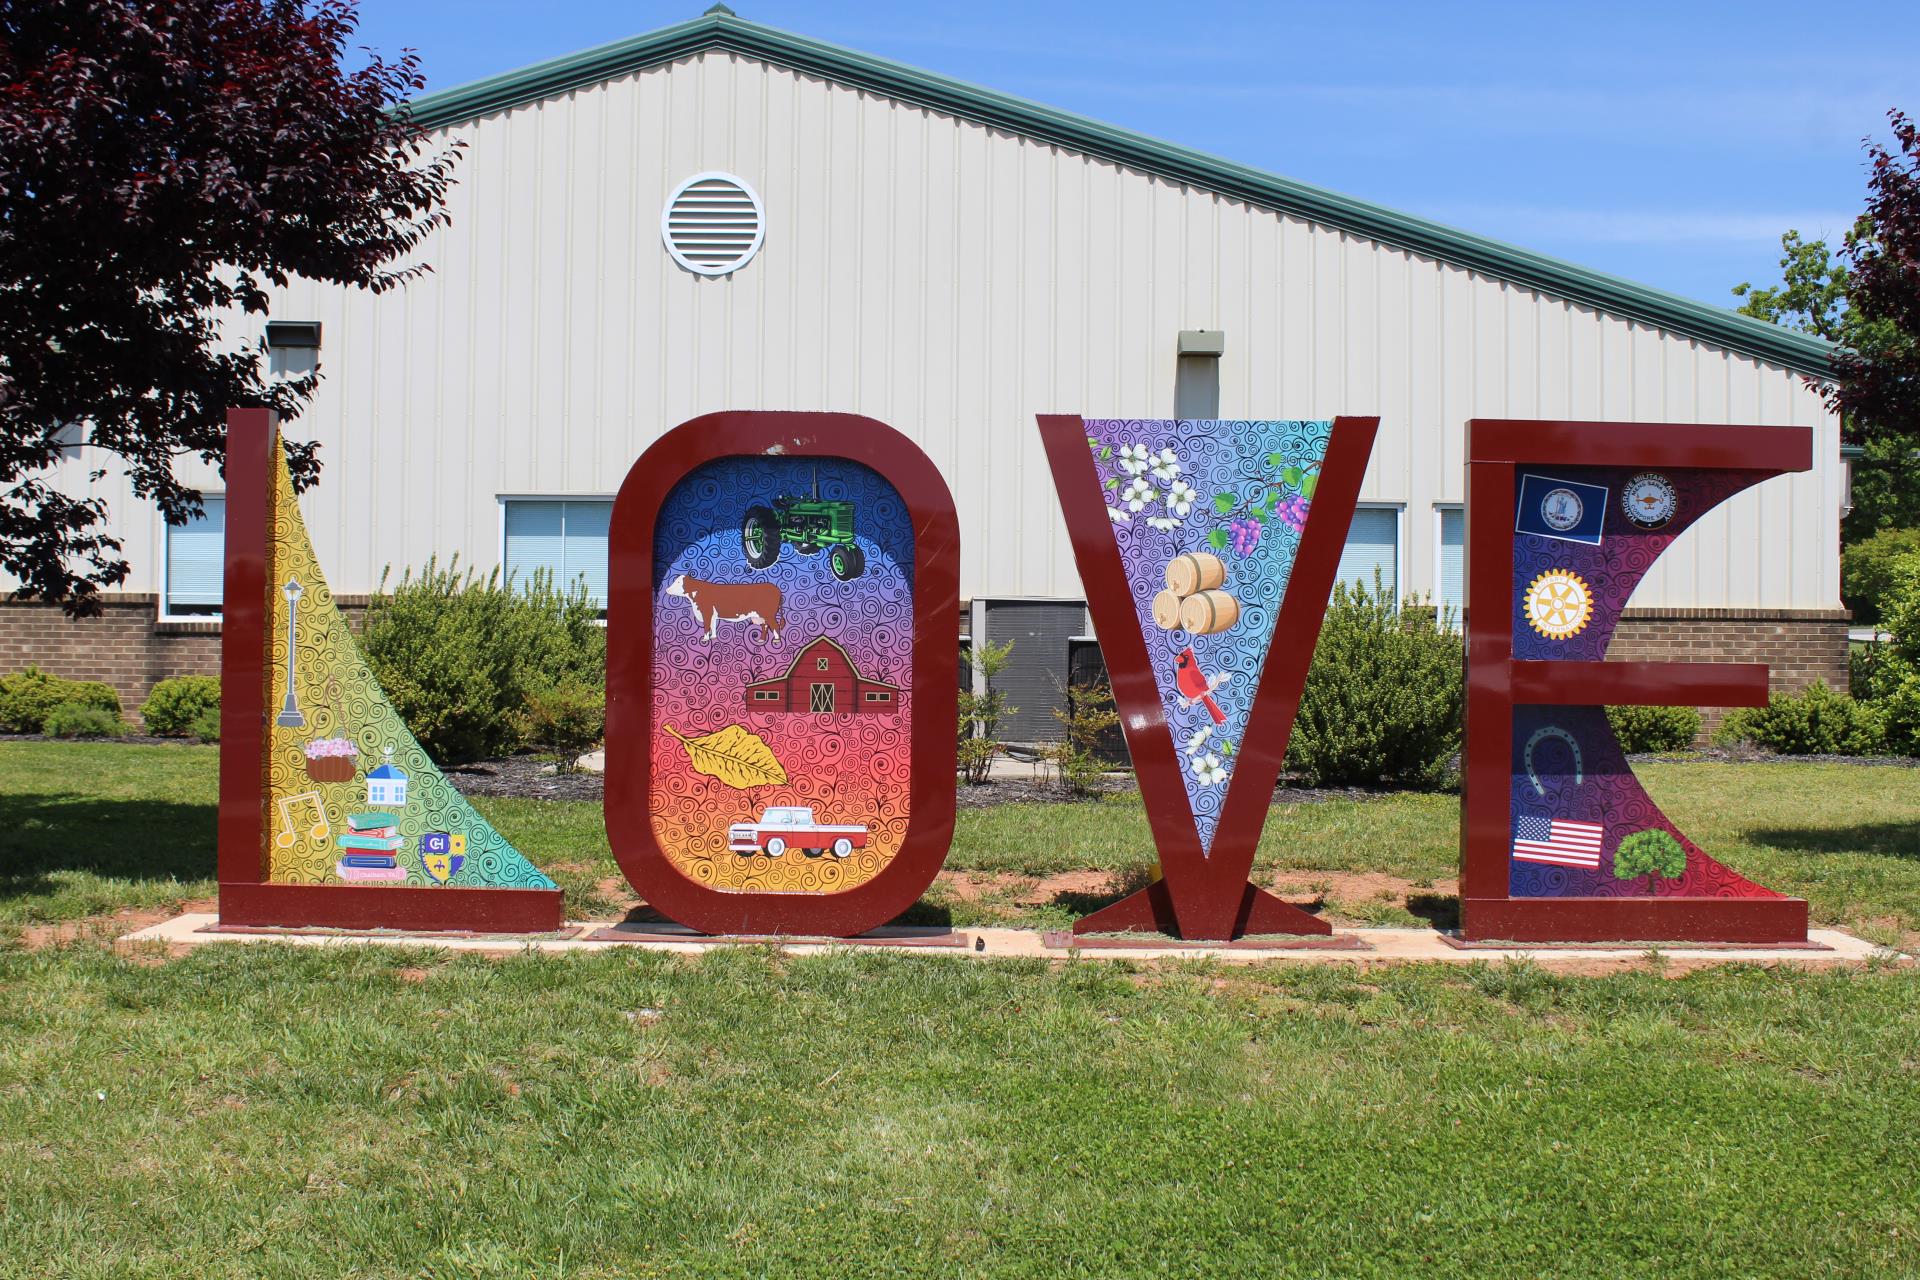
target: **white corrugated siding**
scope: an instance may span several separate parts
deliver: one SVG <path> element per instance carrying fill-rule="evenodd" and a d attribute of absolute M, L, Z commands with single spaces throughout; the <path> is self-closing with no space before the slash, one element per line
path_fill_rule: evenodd
<path fill-rule="evenodd" d="M 293 431 L 323 442 L 324 482 L 305 500 L 308 523 L 336 591 L 367 591 L 385 566 L 419 565 L 435 552 L 488 568 L 499 561 L 499 494 L 610 495 L 648 442 L 687 417 L 724 408 L 832 409 L 873 415 L 917 439 L 949 478 L 962 519 L 964 594 L 1074 596 L 1081 594 L 1033 419 L 1035 412 L 1154 416 L 1172 413 L 1178 329 L 1225 329 L 1219 405 L 1223 417 L 1379 413 L 1384 422 L 1363 499 L 1405 504 L 1403 587 L 1434 590 L 1436 504 L 1462 500 L 1464 421 L 1477 415 L 1813 425 L 1816 472 L 1769 483 L 1704 519 L 1661 558 L 1634 605 L 1826 608 L 1837 606 L 1837 424 L 1798 375 L 1393 249 L 993 130 L 723 53 L 710 53 L 452 128 L 468 145 L 450 201 L 453 225 L 430 243 L 432 276 L 381 297 L 298 283 L 278 295 L 275 317 L 324 322 L 323 389 Z M 674 265 L 659 240 L 660 208 L 674 184 L 703 169 L 733 172 L 757 188 L 768 210 L 765 247 L 733 278 L 703 279 Z M 157 588 L 159 519 L 106 489 L 126 521 L 133 591 Z M 236 337 L 257 338 L 256 317 L 236 325 Z"/>

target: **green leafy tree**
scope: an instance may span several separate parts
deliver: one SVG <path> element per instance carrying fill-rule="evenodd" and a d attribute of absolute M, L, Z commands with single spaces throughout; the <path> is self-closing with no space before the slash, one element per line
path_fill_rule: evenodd
<path fill-rule="evenodd" d="M 1902 112 L 1891 111 L 1894 148 L 1869 142 L 1869 192 L 1866 212 L 1846 234 L 1837 254 L 1822 240 L 1804 240 L 1797 230 L 1782 236 L 1782 281 L 1777 287 L 1736 286 L 1743 313 L 1828 339 L 1837 345 L 1833 383 L 1819 386 L 1829 405 L 1842 415 L 1844 439 L 1864 450 L 1854 467 L 1853 506 L 1843 530 L 1849 543 L 1881 529 L 1920 527 L 1920 132 Z"/>
<path fill-rule="evenodd" d="M 1613 874 L 1620 880 L 1648 879 L 1650 892 L 1657 893 L 1661 879 L 1678 880 L 1686 873 L 1686 855 L 1683 846 L 1668 832 L 1656 828 L 1632 833 L 1622 840 L 1614 855 Z"/>
<path fill-rule="evenodd" d="M 1855 509 L 1850 519 L 1860 530 L 1920 524 L 1920 126 L 1899 110 L 1888 111 L 1894 147 L 1868 142 L 1869 190 L 1866 212 L 1842 251 L 1848 265 L 1847 296 L 1854 338 L 1843 343 L 1833 362 L 1837 380 L 1824 394 L 1866 450 L 1865 466 L 1856 469 Z"/>
<path fill-rule="evenodd" d="M 1739 312 L 1780 326 L 1812 334 L 1835 343 L 1853 344 L 1860 340 L 1861 319 L 1848 305 L 1849 272 L 1824 240 L 1806 240 L 1798 230 L 1789 230 L 1782 236 L 1781 285 L 1763 288 L 1746 281 L 1734 287 L 1733 294 L 1743 299 Z M 1845 235 L 1849 244 L 1864 231 L 1861 222 Z"/>
<path fill-rule="evenodd" d="M 75 455 L 94 480 L 122 467 L 135 493 L 176 524 L 201 511 L 200 495 L 176 478 L 176 461 L 223 459 L 227 408 L 263 404 L 293 417 L 314 393 L 317 377 L 272 378 L 258 346 L 229 344 L 234 317 L 266 313 L 270 289 L 294 277 L 381 292 L 428 270 L 414 251 L 441 225 L 457 147 L 439 148 L 395 108 L 425 83 L 412 53 L 391 61 L 352 47 L 357 21 L 356 0 L 0 0 L 0 567 L 19 581 L 19 594 L 61 602 L 73 613 L 97 612 L 99 591 L 124 581 L 129 571 L 105 504 L 87 484 L 55 483 L 61 460 Z M 287 445 L 296 485 L 304 487 L 319 471 L 310 442 Z"/>
<path fill-rule="evenodd" d="M 1884 602 L 1882 625 L 1891 635 L 1891 644 L 1876 647 L 1872 661 L 1866 665 L 1864 685 L 1879 721 L 1884 749 L 1900 754 L 1920 757 L 1920 553 L 1909 553 L 1894 564 Z"/>

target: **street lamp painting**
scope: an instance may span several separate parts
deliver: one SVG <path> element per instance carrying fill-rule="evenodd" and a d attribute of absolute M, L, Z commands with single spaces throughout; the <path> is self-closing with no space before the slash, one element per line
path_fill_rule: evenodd
<path fill-rule="evenodd" d="M 305 726 L 306 720 L 298 704 L 295 692 L 295 671 L 297 604 L 304 594 L 304 589 L 297 578 L 290 578 L 281 589 L 288 605 L 287 682 L 283 706 L 276 719 L 276 724 L 281 727 L 300 728 Z"/>

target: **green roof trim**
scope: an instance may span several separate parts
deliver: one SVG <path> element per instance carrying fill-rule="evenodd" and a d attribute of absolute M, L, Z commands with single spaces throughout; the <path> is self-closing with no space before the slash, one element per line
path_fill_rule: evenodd
<path fill-rule="evenodd" d="M 1630 319 L 1815 377 L 1831 377 L 1832 343 L 1758 319 L 1069 113 L 902 64 L 743 20 L 719 5 L 698 19 L 417 98 L 401 108 L 423 129 L 448 126 L 709 50 L 728 51 L 1014 133 L 1441 261 L 1618 317 Z"/>

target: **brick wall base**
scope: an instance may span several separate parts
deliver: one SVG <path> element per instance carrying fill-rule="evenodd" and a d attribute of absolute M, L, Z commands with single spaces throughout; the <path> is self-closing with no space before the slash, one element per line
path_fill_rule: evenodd
<path fill-rule="evenodd" d="M 104 681 L 116 687 L 129 718 L 134 720 L 151 687 L 161 679 L 184 674 L 219 674 L 220 627 L 217 622 L 158 622 L 155 596 L 144 594 L 106 595 L 100 617 L 70 620 L 54 605 L 0 601 L 0 676 L 32 664 L 68 678 Z M 1843 610 L 1770 611 L 1713 609 L 1629 609 L 1624 613 L 1607 656 L 1611 660 L 1761 662 L 1770 666 L 1772 689 L 1797 693 L 1818 678 L 1839 691 L 1848 689 L 1848 614 Z M 335 598 L 356 625 L 366 606 L 365 597 Z M 1705 708 L 1709 733 L 1724 712 Z"/>
<path fill-rule="evenodd" d="M 100 616 L 69 619 L 58 606 L 0 600 L 0 675 L 11 674 L 31 665 L 70 679 L 103 681 L 115 687 L 128 720 L 138 725 L 140 708 L 154 684 L 169 677 L 192 674 L 218 675 L 220 666 L 220 625 L 217 621 L 164 623 L 157 618 L 157 598 L 150 594 L 105 594 Z M 353 621 L 364 612 L 365 599 L 351 597 L 338 601 Z"/>
<path fill-rule="evenodd" d="M 1849 689 L 1848 627 L 1850 614 L 1842 610 L 1626 609 L 1607 652 L 1607 660 L 1759 662 L 1769 666 L 1771 691 L 1796 694 L 1818 679 L 1840 692 Z M 1709 736 L 1725 715 L 1726 708 L 1701 708 L 1706 721 L 1702 733 Z"/>

